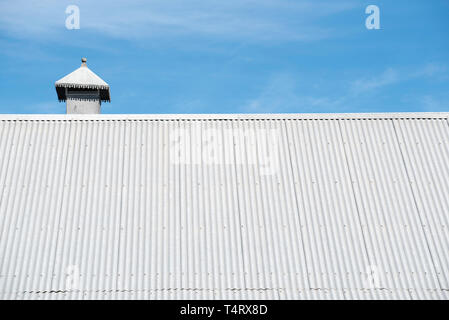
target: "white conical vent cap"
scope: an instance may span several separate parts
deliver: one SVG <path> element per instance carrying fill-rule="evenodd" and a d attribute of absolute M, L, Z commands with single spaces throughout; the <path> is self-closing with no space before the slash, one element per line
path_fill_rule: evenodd
<path fill-rule="evenodd" d="M 86 66 L 87 59 L 83 57 L 81 60 L 82 62 L 81 66 L 77 69 L 54 83 L 57 90 L 59 100 L 62 101 L 66 100 L 65 91 L 66 90 L 62 88 L 70 88 L 93 89 L 100 89 L 101 99 L 103 101 L 110 101 L 109 85 L 97 75 Z"/>
<path fill-rule="evenodd" d="M 87 59 L 82 57 L 82 63 L 80 67 L 74 71 L 57 81 L 56 81 L 55 85 L 59 87 L 69 87 L 92 88 L 100 88 L 105 89 L 109 88 L 109 85 L 97 75 L 88 68 L 86 64 Z"/>

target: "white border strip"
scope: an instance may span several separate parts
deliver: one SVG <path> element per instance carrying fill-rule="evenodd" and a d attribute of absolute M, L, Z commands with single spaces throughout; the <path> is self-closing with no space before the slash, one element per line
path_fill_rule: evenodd
<path fill-rule="evenodd" d="M 449 119 L 449 112 L 421 112 L 407 113 L 337 113 L 331 114 L 327 113 L 289 114 L 196 114 L 0 114 L 0 120 L 86 120 L 258 120 L 301 119 L 320 120 L 351 119 Z"/>

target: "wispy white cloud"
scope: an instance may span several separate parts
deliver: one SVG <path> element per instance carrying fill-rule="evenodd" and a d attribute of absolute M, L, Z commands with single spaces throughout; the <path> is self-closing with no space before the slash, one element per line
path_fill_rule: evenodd
<path fill-rule="evenodd" d="M 431 111 L 448 110 L 449 108 L 449 97 L 447 94 L 445 97 L 430 95 L 425 95 L 421 97 L 420 96 L 419 101 L 427 111 Z"/>
<path fill-rule="evenodd" d="M 432 62 L 434 63 L 429 63 L 419 68 L 414 72 L 410 73 L 410 78 L 429 77 L 443 77 L 443 78 L 447 77 L 448 69 L 449 68 L 445 65 L 440 63 L 438 63 Z"/>
<path fill-rule="evenodd" d="M 277 112 L 293 107 L 299 103 L 299 96 L 296 94 L 297 82 L 294 77 L 288 74 L 278 74 L 273 76 L 262 90 L 258 96 L 246 102 L 243 108 L 243 112 L 264 112 L 268 113 Z"/>
<path fill-rule="evenodd" d="M 271 40 L 275 41 L 292 40 L 306 41 L 327 38 L 331 33 L 330 28 L 321 27 L 319 23 L 314 23 L 317 19 L 349 10 L 357 6 L 357 1 L 347 0 L 338 2 L 327 0 L 318 2 L 309 0 L 230 0 L 226 1 L 216 0 L 154 0 L 150 1 L 130 0 L 123 2 L 115 2 L 99 0 L 95 1 L 80 0 L 76 1 L 44 0 L 16 0 L 0 2 L 0 30 L 14 36 L 35 39 L 62 39 L 65 31 L 65 7 L 70 4 L 78 5 L 80 9 L 81 29 L 107 36 L 129 39 L 138 39 L 156 37 L 169 37 L 175 35 L 191 35 L 220 37 L 233 39 L 242 38 L 253 41 Z"/>
<path fill-rule="evenodd" d="M 382 87 L 390 85 L 396 83 L 400 80 L 398 72 L 392 68 L 388 68 L 383 72 L 379 75 L 356 80 L 351 83 L 351 92 L 356 95 L 361 93 Z"/>
<path fill-rule="evenodd" d="M 406 81 L 421 78 L 430 78 L 443 77 L 447 76 L 447 71 L 448 69 L 446 65 L 438 63 L 429 63 L 413 69 L 405 70 L 400 70 L 389 67 L 380 74 L 361 78 L 351 82 L 350 86 L 352 95 L 356 95 L 384 87 L 400 83 Z"/>
<path fill-rule="evenodd" d="M 249 100 L 244 104 L 243 112 L 283 112 L 286 110 L 296 110 L 296 112 L 319 112 L 323 110 L 330 112 L 343 112 L 356 106 L 363 106 L 364 93 L 380 90 L 390 86 L 398 84 L 405 81 L 429 78 L 443 77 L 448 74 L 445 65 L 437 63 L 429 63 L 407 71 L 399 71 L 393 68 L 388 68 L 379 74 L 369 77 L 353 80 L 348 80 L 342 81 L 341 86 L 349 89 L 336 94 L 333 90 L 329 90 L 321 95 L 308 94 L 302 83 L 300 84 L 298 78 L 290 74 L 277 74 L 271 77 L 265 87 L 262 88 L 258 96 Z M 439 97 L 427 95 L 422 97 L 414 98 L 412 102 L 426 110 L 443 110 L 449 108 L 449 99 L 446 97 Z"/>
<path fill-rule="evenodd" d="M 242 112 L 259 113 L 270 113 L 285 112 L 289 110 L 296 110 L 296 112 L 316 112 L 324 109 L 338 111 L 343 107 L 344 97 L 318 96 L 311 95 L 306 93 L 299 80 L 292 75 L 287 73 L 280 73 L 272 76 L 265 87 L 263 87 L 259 95 L 256 97 L 247 101 L 242 108 Z"/>

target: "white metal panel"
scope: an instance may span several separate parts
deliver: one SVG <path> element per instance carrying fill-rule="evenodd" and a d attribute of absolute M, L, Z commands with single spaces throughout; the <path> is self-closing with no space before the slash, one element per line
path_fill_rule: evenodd
<path fill-rule="evenodd" d="M 309 283 L 310 288 L 320 290 L 328 289 L 363 288 L 363 284 L 365 269 L 369 265 L 357 208 L 351 185 L 351 180 L 346 159 L 338 122 L 333 120 L 306 120 L 302 121 L 288 121 L 289 132 L 292 164 L 292 174 L 295 180 L 298 211 L 303 228 L 298 233 L 303 234 L 306 242 L 304 249 L 307 254 L 307 263 Z M 343 293 L 340 289 L 334 293 Z"/>
<path fill-rule="evenodd" d="M 433 261 L 433 266 L 436 272 L 440 287 L 449 291 L 449 274 L 448 270 L 449 260 L 449 163 L 449 145 L 448 122 L 443 119 L 422 120 L 395 120 L 394 124 L 398 133 L 398 137 L 412 191 L 419 216 L 419 220 L 425 235 L 426 244 Z"/>
<path fill-rule="evenodd" d="M 360 206 L 361 216 L 363 220 L 362 225 L 366 235 L 366 243 L 371 265 L 382 275 L 379 280 L 381 288 L 391 289 L 441 289 L 438 284 L 434 268 L 434 262 L 430 254 L 416 207 L 394 127 L 392 121 L 371 120 L 341 121 L 342 131 L 348 142 L 348 151 L 352 152 L 350 167 L 355 181 L 354 193 Z"/>
<path fill-rule="evenodd" d="M 448 114 L 427 114 L 313 115 L 162 115 L 66 116 L 0 116 L 0 298 L 18 299 L 448 299 L 448 290 L 449 136 Z M 74 288 L 72 280 L 79 271 L 79 284 Z"/>

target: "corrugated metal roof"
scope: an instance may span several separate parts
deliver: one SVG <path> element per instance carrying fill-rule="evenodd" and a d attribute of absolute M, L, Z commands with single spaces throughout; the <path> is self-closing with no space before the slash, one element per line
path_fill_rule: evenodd
<path fill-rule="evenodd" d="M 0 115 L 0 299 L 368 299 L 449 299 L 449 113 L 408 113 L 400 114 L 176 115 Z"/>

